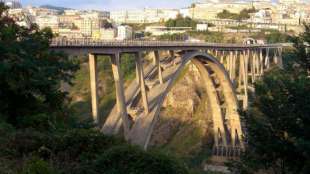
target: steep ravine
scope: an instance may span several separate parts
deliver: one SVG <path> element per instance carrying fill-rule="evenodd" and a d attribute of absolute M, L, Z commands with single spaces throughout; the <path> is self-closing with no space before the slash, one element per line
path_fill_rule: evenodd
<path fill-rule="evenodd" d="M 212 140 L 211 131 L 211 115 L 209 115 L 206 109 L 208 104 L 204 88 L 201 85 L 201 78 L 195 66 L 189 65 L 184 71 L 166 98 L 160 114 L 160 119 L 156 126 L 151 139 L 150 146 L 153 148 L 158 148 L 164 150 L 168 153 L 174 154 L 188 162 L 191 167 L 197 168 L 201 168 L 208 159 L 210 157 Z"/>

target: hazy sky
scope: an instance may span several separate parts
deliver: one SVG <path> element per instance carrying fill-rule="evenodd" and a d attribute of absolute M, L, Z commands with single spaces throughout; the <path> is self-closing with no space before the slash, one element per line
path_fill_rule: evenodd
<path fill-rule="evenodd" d="M 119 9 L 131 9 L 149 7 L 161 7 L 174 8 L 185 7 L 195 1 L 196 0 L 20 0 L 23 4 L 24 5 L 31 5 L 35 6 L 47 4 L 51 5 L 67 7 L 75 8 L 80 9 L 104 9 L 108 10 Z"/>

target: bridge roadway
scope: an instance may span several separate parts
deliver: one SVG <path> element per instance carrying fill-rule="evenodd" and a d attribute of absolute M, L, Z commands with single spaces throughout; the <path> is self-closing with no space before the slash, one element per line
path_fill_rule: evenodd
<path fill-rule="evenodd" d="M 253 50 L 256 49 L 274 49 L 291 46 L 290 43 L 264 44 L 255 44 L 251 45 L 237 44 L 215 43 L 201 42 L 179 41 L 156 41 L 136 40 L 114 41 L 107 41 L 87 39 L 69 39 L 71 40 L 63 39 L 52 39 L 50 46 L 51 49 L 62 50 L 70 53 L 71 54 L 86 54 L 90 53 L 99 54 L 113 54 L 117 51 L 124 52 L 135 52 L 143 50 L 143 51 L 162 50 L 200 50 L 213 49 L 227 51 L 232 50 L 237 51 L 241 51 L 247 49 Z"/>

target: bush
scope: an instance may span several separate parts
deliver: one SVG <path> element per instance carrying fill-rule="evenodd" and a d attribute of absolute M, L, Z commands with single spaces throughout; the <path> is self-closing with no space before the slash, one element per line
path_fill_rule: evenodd
<path fill-rule="evenodd" d="M 23 172 L 22 170 L 21 174 L 59 174 L 59 172 L 58 172 L 45 161 L 42 160 L 37 158 L 35 158 L 26 162 L 25 166 L 23 168 Z"/>
<path fill-rule="evenodd" d="M 157 152 L 158 153 L 152 152 L 146 152 L 136 147 L 126 145 L 124 146 L 117 146 L 110 149 L 105 153 L 99 157 L 95 164 L 95 169 L 97 173 L 102 173 L 103 171 L 107 174 L 125 173 L 132 174 L 184 174 L 189 173 L 185 165 L 172 158 Z"/>

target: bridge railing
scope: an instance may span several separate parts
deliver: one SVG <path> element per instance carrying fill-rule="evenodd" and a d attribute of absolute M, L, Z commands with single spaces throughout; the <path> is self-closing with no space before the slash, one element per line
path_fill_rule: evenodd
<path fill-rule="evenodd" d="M 247 47 L 251 48 L 262 47 L 281 47 L 285 44 L 279 43 L 281 44 L 268 44 L 264 45 L 260 44 L 248 45 L 240 44 L 236 44 L 214 43 L 202 42 L 180 41 L 166 41 L 134 40 L 126 40 L 120 41 L 116 40 L 111 41 L 103 40 L 96 40 L 88 38 L 84 38 L 78 39 L 79 38 L 72 39 L 58 38 L 54 38 L 56 39 L 52 39 L 51 44 L 52 47 L 80 47 L 84 46 L 105 47 L 145 47 L 150 46 L 154 47 L 173 46 L 181 47 L 184 46 L 194 46 L 200 47 L 198 46 L 215 47 Z"/>

